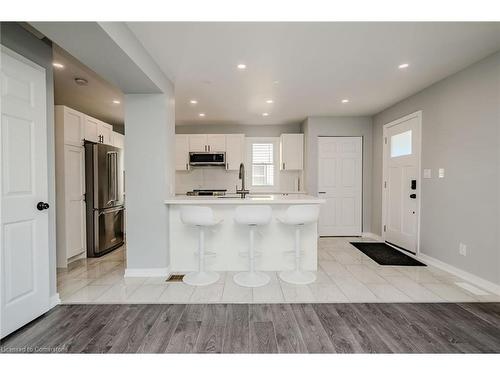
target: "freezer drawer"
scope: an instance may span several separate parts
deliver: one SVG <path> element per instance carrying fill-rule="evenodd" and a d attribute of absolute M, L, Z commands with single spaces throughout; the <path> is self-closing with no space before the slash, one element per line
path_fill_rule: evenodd
<path fill-rule="evenodd" d="M 93 230 L 93 248 L 88 248 L 88 257 L 97 257 L 106 254 L 106 253 L 115 249 L 124 243 L 124 208 L 121 207 L 94 211 L 93 222 L 94 223 Z"/>

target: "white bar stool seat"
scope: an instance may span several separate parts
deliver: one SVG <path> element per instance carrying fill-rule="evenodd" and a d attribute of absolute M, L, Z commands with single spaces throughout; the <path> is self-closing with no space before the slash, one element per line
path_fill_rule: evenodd
<path fill-rule="evenodd" d="M 190 272 L 183 277 L 183 282 L 189 285 L 196 286 L 206 286 L 214 283 L 219 279 L 219 275 L 217 272 L 205 270 L 205 258 L 206 254 L 205 249 L 205 231 L 207 227 L 212 227 L 220 223 L 222 220 L 215 217 L 212 208 L 208 207 L 194 206 L 182 206 L 180 213 L 181 221 L 187 225 L 192 225 L 197 227 L 199 231 L 198 264 L 198 271 Z"/>
<path fill-rule="evenodd" d="M 295 226 L 295 245 L 294 249 L 295 257 L 295 268 L 291 271 L 283 271 L 279 273 L 279 277 L 284 281 L 291 284 L 296 284 L 303 285 L 311 283 L 316 280 L 316 275 L 314 272 L 301 270 L 300 260 L 301 262 L 301 229 L 304 225 L 317 222 L 319 214 L 319 205 L 295 205 L 288 208 L 284 216 L 277 219 L 283 223 L 283 224 Z"/>
<path fill-rule="evenodd" d="M 236 207 L 235 212 L 235 223 L 249 226 L 249 249 L 248 253 L 249 265 L 249 270 L 244 272 L 240 272 L 234 275 L 233 279 L 236 284 L 246 287 L 258 287 L 263 286 L 269 283 L 270 278 L 267 274 L 255 270 L 255 252 L 254 245 L 255 227 L 266 225 L 272 220 L 272 210 L 270 206 L 260 205 L 246 205 Z"/>

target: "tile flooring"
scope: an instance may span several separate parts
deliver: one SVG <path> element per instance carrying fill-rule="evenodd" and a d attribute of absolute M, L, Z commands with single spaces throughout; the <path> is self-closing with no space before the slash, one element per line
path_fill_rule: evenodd
<path fill-rule="evenodd" d="M 66 270 L 58 270 L 58 291 L 63 304 L 82 303 L 284 303 L 387 302 L 500 302 L 500 297 L 481 290 L 483 295 L 475 294 L 455 284 L 464 280 L 432 266 L 418 267 L 381 266 L 351 245 L 349 241 L 370 240 L 357 238 L 320 238 L 318 249 L 319 264 L 316 283 L 304 286 L 295 286 L 281 281 L 275 272 L 269 273 L 271 281 L 268 285 L 258 288 L 247 288 L 238 286 L 233 280 L 233 272 L 222 273 L 218 283 L 204 287 L 194 287 L 186 285 L 181 282 L 166 283 L 164 278 L 124 278 L 125 256 L 124 249 L 119 249 L 103 257 L 77 261 Z"/>

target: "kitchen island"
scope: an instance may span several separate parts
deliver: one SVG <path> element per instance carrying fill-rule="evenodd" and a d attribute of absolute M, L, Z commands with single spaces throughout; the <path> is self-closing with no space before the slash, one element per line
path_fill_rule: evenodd
<path fill-rule="evenodd" d="M 267 226 L 258 227 L 256 238 L 256 249 L 261 253 L 256 262 L 256 268 L 263 271 L 280 271 L 293 269 L 294 263 L 294 257 L 292 251 L 294 247 L 294 227 L 282 224 L 277 218 L 284 215 L 287 208 L 292 205 L 322 204 L 324 200 L 315 197 L 302 194 L 277 194 L 273 195 L 251 194 L 243 199 L 236 195 L 227 195 L 218 197 L 176 196 L 166 200 L 165 204 L 169 206 L 170 246 L 170 269 L 171 273 L 193 271 L 197 269 L 197 262 L 198 232 L 196 227 L 183 224 L 180 218 L 180 210 L 182 205 L 191 205 L 208 206 L 212 208 L 216 216 L 224 220 L 221 223 L 206 232 L 206 249 L 215 253 L 214 257 L 207 257 L 206 261 L 207 269 L 218 271 L 242 271 L 248 269 L 248 259 L 242 255 L 248 248 L 248 227 L 234 222 L 234 210 L 239 205 L 268 205 L 272 207 L 273 213 L 273 219 Z M 304 270 L 315 271 L 317 267 L 317 242 L 318 236 L 317 223 L 305 225 L 302 230 L 302 244 L 303 254 L 301 263 Z"/>

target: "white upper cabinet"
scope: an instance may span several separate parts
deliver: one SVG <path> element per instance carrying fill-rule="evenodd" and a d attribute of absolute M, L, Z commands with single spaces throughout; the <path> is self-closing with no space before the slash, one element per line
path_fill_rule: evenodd
<path fill-rule="evenodd" d="M 64 144 L 79 146 L 83 145 L 84 123 L 85 115 L 79 112 L 67 107 L 63 106 L 56 106 L 56 115 L 57 119 L 62 126 L 61 130 L 63 135 L 61 138 Z"/>
<path fill-rule="evenodd" d="M 280 138 L 280 170 L 303 170 L 303 149 L 304 141 L 303 134 L 282 134 Z"/>
<path fill-rule="evenodd" d="M 226 150 L 226 135 L 222 134 L 208 134 L 207 137 L 207 142 L 208 152 L 225 152 Z"/>
<path fill-rule="evenodd" d="M 124 148 L 124 135 L 117 132 L 113 132 L 113 146 L 122 149 Z"/>
<path fill-rule="evenodd" d="M 113 145 L 113 129 L 112 125 L 99 121 L 99 123 L 98 132 L 100 137 L 100 141 L 98 142 L 109 145 Z"/>
<path fill-rule="evenodd" d="M 89 116 L 85 116 L 84 127 L 84 139 L 88 141 L 95 142 L 99 142 L 99 120 L 93 118 Z"/>
<path fill-rule="evenodd" d="M 190 140 L 188 135 L 177 134 L 175 137 L 175 171 L 184 171 L 189 170 L 189 158 L 190 144 Z"/>
<path fill-rule="evenodd" d="M 89 116 L 85 115 L 84 126 L 84 139 L 88 141 L 99 143 L 113 145 L 113 130 L 112 125 L 108 124 L 96 119 Z"/>
<path fill-rule="evenodd" d="M 226 147 L 226 170 L 239 170 L 240 164 L 244 161 L 245 145 L 245 138 L 244 134 L 229 134 L 225 135 Z"/>
<path fill-rule="evenodd" d="M 189 152 L 208 152 L 207 141 L 207 135 L 203 134 L 197 134 L 195 135 L 190 135 L 188 136 L 189 140 Z"/>
<path fill-rule="evenodd" d="M 226 152 L 226 136 L 223 134 L 193 134 L 188 136 L 189 140 L 189 151 L 192 152 Z"/>

